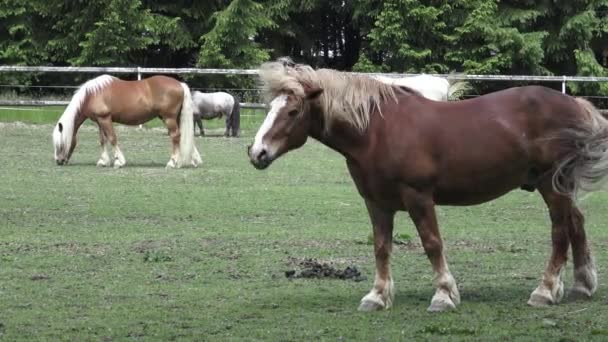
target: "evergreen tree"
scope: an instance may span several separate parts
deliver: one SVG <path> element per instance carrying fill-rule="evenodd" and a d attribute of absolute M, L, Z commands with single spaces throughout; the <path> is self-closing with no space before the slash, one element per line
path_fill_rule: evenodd
<path fill-rule="evenodd" d="M 233 0 L 226 8 L 213 14 L 214 26 L 210 31 L 202 36 L 200 40 L 201 44 L 200 53 L 197 64 L 202 67 L 230 68 L 237 67 L 245 68 L 254 67 L 269 59 L 269 53 L 267 49 L 261 46 L 257 40 L 257 34 L 262 29 L 270 27 L 276 27 L 261 4 L 251 0 Z"/>

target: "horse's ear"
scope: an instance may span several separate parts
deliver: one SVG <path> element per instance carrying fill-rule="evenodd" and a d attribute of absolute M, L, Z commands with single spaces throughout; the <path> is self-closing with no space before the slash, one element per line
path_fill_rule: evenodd
<path fill-rule="evenodd" d="M 58 129 L 61 134 L 63 130 L 63 125 L 60 123 L 58 123 Z"/>
<path fill-rule="evenodd" d="M 306 88 L 305 91 L 306 99 L 309 100 L 313 100 L 318 98 L 323 92 L 323 88 L 316 87 Z"/>

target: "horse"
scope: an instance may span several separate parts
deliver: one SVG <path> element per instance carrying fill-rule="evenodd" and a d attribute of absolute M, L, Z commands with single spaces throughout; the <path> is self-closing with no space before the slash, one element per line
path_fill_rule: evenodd
<path fill-rule="evenodd" d="M 77 144 L 76 134 L 79 128 L 87 118 L 97 123 L 99 130 L 99 139 L 101 147 L 101 156 L 97 163 L 99 167 L 112 166 L 119 168 L 126 164 L 126 160 L 117 143 L 117 139 L 112 123 L 115 122 L 128 125 L 139 125 L 158 117 L 163 121 L 169 131 L 172 144 L 172 153 L 167 166 L 172 168 L 188 165 L 198 166 L 202 161 L 193 139 L 193 107 L 190 90 L 186 84 L 165 76 L 155 76 L 139 81 L 125 81 L 109 75 L 101 75 L 86 82 L 78 88 L 53 130 L 54 156 L 57 165 L 67 164 Z M 113 157 L 107 153 L 111 144 Z"/>
<path fill-rule="evenodd" d="M 197 91 L 193 91 L 192 96 L 194 104 L 194 119 L 199 128 L 201 136 L 205 136 L 201 118 L 207 120 L 225 116 L 226 129 L 224 134 L 227 138 L 229 136 L 238 137 L 240 134 L 240 105 L 239 100 L 236 96 L 225 92 L 204 93 Z"/>
<path fill-rule="evenodd" d="M 433 283 L 436 289 L 427 311 L 443 311 L 453 309 L 461 302 L 455 279 L 448 268 L 435 211 L 436 205 L 469 206 L 491 201 L 519 188 L 540 193 L 550 212 L 552 252 L 540 283 L 529 296 L 528 304 L 535 307 L 557 304 L 565 294 L 562 273 L 571 246 L 574 266 L 574 284 L 569 293 L 574 298 L 590 298 L 597 289 L 597 273 L 586 237 L 583 215 L 575 203 L 578 192 L 595 190 L 608 173 L 608 122 L 590 102 L 545 87 L 531 86 L 512 88 L 461 101 L 439 102 L 427 99 L 414 90 L 382 83 L 369 77 L 325 69 L 316 70 L 306 65 L 289 66 L 279 62 L 270 62 L 260 66 L 259 76 L 270 105 L 268 113 L 247 151 L 251 163 L 258 169 L 265 169 L 286 152 L 299 148 L 311 137 L 344 156 L 352 179 L 367 208 L 373 230 L 376 265 L 375 281 L 371 291 L 362 298 L 358 310 L 369 311 L 391 308 L 395 296 L 389 260 L 391 255 L 394 218 L 397 211 L 407 211 L 417 230 L 435 275 Z"/>
<path fill-rule="evenodd" d="M 395 78 L 379 75 L 372 76 L 376 79 L 382 82 L 397 86 L 407 87 L 418 91 L 423 96 L 429 99 L 437 101 L 445 101 L 458 99 L 459 96 L 470 88 L 469 84 L 466 82 L 457 82 L 451 83 L 448 79 L 426 74 L 407 77 Z"/>

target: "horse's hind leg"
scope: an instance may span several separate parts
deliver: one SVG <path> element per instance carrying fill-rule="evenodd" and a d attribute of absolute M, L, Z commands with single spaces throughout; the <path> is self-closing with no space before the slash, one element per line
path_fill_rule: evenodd
<path fill-rule="evenodd" d="M 110 116 L 106 116 L 98 119 L 99 125 L 103 128 L 103 132 L 106 138 L 112 146 L 113 152 L 113 163 L 115 168 L 120 168 L 126 164 L 126 160 L 117 143 L 117 138 L 115 132 L 113 128 L 112 121 Z"/>
<path fill-rule="evenodd" d="M 99 125 L 99 135 L 101 151 L 101 156 L 97 163 L 97 166 L 101 167 L 105 167 L 110 165 L 111 164 L 111 160 L 107 150 L 106 137 L 103 129 L 100 123 Z"/>
<path fill-rule="evenodd" d="M 456 282 L 449 269 L 443 250 L 443 244 L 438 225 L 433 201 L 431 196 L 408 187 L 401 190 L 401 196 L 410 216 L 416 227 L 420 236 L 424 250 L 432 265 L 435 276 L 433 283 L 436 288 L 436 291 L 427 310 L 431 312 L 437 312 L 450 310 L 455 308 L 460 302 L 460 296 Z"/>
<path fill-rule="evenodd" d="M 202 123 L 202 119 L 199 115 L 198 117 L 195 117 L 195 122 L 196 124 L 199 128 L 200 132 L 200 137 L 205 136 L 204 131 L 203 125 Z M 196 131 L 196 126 L 194 127 L 194 131 Z"/>
<path fill-rule="evenodd" d="M 173 118 L 167 118 L 164 120 L 169 133 L 172 144 L 172 152 L 171 157 L 169 161 L 166 166 L 168 168 L 173 168 L 177 167 L 178 158 L 180 153 L 179 147 L 180 137 L 180 133 L 177 121 Z"/>
<path fill-rule="evenodd" d="M 227 137 L 231 136 L 230 135 L 231 125 L 231 117 L 230 112 L 227 116 L 226 114 L 225 125 L 225 132 L 224 136 Z"/>
<path fill-rule="evenodd" d="M 574 285 L 569 294 L 570 298 L 590 298 L 597 289 L 597 272 L 587 243 L 584 225 L 584 218 L 582 214 L 576 206 L 572 205 L 571 213 L 569 223 L 569 234 L 571 242 L 574 267 Z"/>
<path fill-rule="evenodd" d="M 556 304 L 562 299 L 564 291 L 562 275 L 567 259 L 568 250 L 570 242 L 569 229 L 573 222 L 573 218 L 577 216 L 578 211 L 574 206 L 572 199 L 555 191 L 552 186 L 550 181 L 546 180 L 540 185 L 539 190 L 549 210 L 550 217 L 552 224 L 552 252 L 544 273 L 541 283 L 531 294 L 528 304 L 532 306 L 543 306 L 552 304 Z"/>

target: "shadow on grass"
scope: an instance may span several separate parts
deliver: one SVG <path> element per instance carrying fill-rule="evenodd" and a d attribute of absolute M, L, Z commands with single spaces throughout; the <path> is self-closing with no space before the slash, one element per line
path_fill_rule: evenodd
<path fill-rule="evenodd" d="M 319 287 L 318 290 L 310 288 L 306 289 L 300 287 L 293 289 L 281 299 L 275 296 L 275 300 L 281 302 L 288 302 L 295 307 L 321 306 L 329 308 L 335 307 L 341 305 L 352 305 L 355 311 L 362 297 L 366 295 L 368 290 L 360 291 L 350 291 L 339 293 L 324 290 L 318 283 L 313 283 L 310 287 Z M 496 286 L 473 287 L 466 290 L 461 291 L 461 301 L 464 303 L 508 305 L 525 305 L 533 288 L 517 285 L 504 285 L 496 284 Z M 434 287 L 429 284 L 429 287 L 411 288 L 404 286 L 399 287 L 396 291 L 393 307 L 420 307 L 421 310 L 426 310 L 435 291 Z M 338 280 L 329 280 L 324 284 L 326 285 Z M 370 281 L 369 288 L 373 285 Z"/>
<path fill-rule="evenodd" d="M 127 162 L 127 164 L 120 169 L 129 168 L 127 169 L 142 168 L 146 169 L 149 168 L 162 168 L 162 169 L 166 168 L 166 163 L 158 162 Z M 100 167 L 96 166 L 95 162 L 86 162 L 71 162 L 66 165 L 59 166 L 57 165 L 54 166 L 61 167 L 71 167 L 83 169 L 89 169 L 87 168 L 103 170 L 104 169 L 113 169 L 113 166 L 104 167 Z"/>

